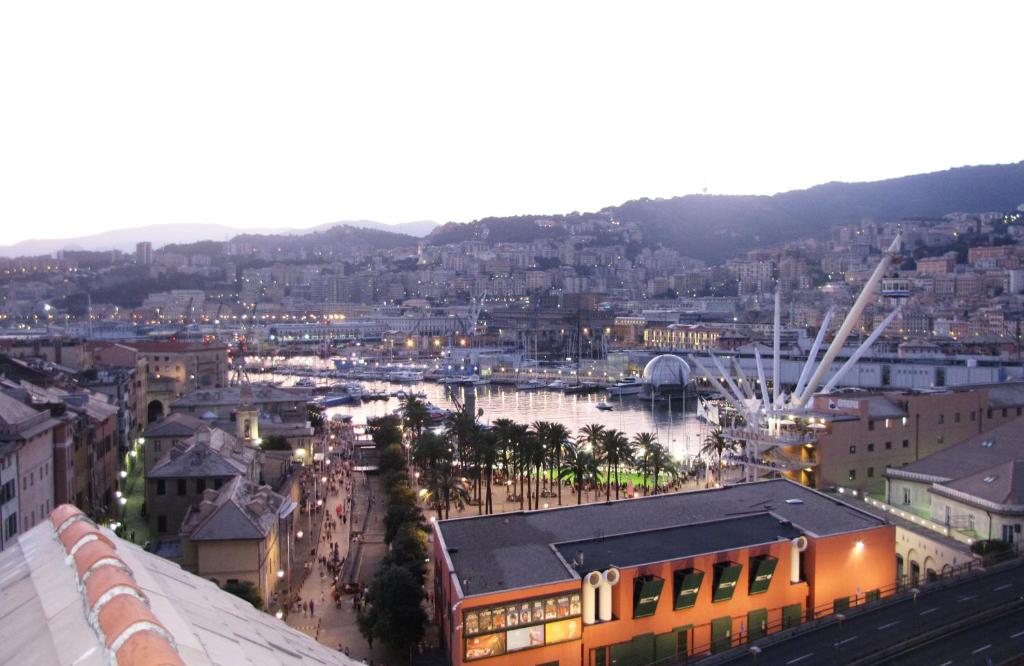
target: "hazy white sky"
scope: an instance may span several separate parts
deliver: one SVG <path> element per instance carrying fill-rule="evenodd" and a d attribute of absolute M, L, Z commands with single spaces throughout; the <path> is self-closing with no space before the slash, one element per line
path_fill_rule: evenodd
<path fill-rule="evenodd" d="M 28 238 L 73 236 L 120 227 L 176 222 L 303 227 L 343 219 L 466 221 L 486 215 L 593 210 L 630 199 L 694 193 L 771 193 L 832 180 L 868 180 L 970 164 L 1024 160 L 1024 87 L 1021 83 L 1023 3 L 956 2 L 482 2 L 84 2 L 68 2 L 6 2 L 0 11 L 0 245 Z"/>

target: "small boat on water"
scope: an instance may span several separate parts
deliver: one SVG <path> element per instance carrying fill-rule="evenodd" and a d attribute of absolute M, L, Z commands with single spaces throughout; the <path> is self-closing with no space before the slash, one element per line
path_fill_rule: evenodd
<path fill-rule="evenodd" d="M 599 402 L 596 406 L 597 409 L 603 411 L 611 411 L 614 409 L 612 405 L 606 402 Z"/>
<path fill-rule="evenodd" d="M 529 380 L 531 381 L 518 383 L 515 386 L 516 390 L 521 392 L 536 391 L 545 388 L 545 384 L 536 380 Z"/>
<path fill-rule="evenodd" d="M 554 390 L 564 390 L 570 386 L 566 381 L 561 379 L 557 379 L 548 384 L 547 388 Z"/>
<path fill-rule="evenodd" d="M 295 382 L 294 387 L 299 388 L 315 388 L 316 384 L 310 377 L 304 377 Z"/>

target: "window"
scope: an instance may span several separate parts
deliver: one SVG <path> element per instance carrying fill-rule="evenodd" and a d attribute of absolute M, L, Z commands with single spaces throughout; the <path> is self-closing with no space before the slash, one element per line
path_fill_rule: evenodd
<path fill-rule="evenodd" d="M 944 414 L 939 414 L 938 417 L 938 424 L 940 425 L 944 424 Z"/>
<path fill-rule="evenodd" d="M 989 408 L 988 410 L 987 408 L 987 418 L 990 419 L 993 417 L 993 409 Z"/>
<path fill-rule="evenodd" d="M 903 488 L 903 498 L 902 505 L 911 505 L 911 492 L 909 488 Z"/>
<path fill-rule="evenodd" d="M 214 489 L 219 489 L 221 488 L 223 484 L 223 480 L 221 479 L 214 479 L 214 486 L 213 484 Z"/>
<path fill-rule="evenodd" d="M 1002 408 L 1002 417 L 1005 418 L 1008 416 L 1008 411 L 1005 407 L 1003 410 Z"/>
<path fill-rule="evenodd" d="M 870 479 L 874 477 L 874 468 L 872 467 L 868 467 L 867 470 L 867 475 Z"/>
<path fill-rule="evenodd" d="M 960 413 L 958 412 L 957 411 L 954 415 L 954 423 L 960 423 Z"/>
<path fill-rule="evenodd" d="M 166 495 L 166 489 L 165 480 L 161 479 L 156 481 L 156 489 L 157 495 Z"/>
<path fill-rule="evenodd" d="M 869 452 L 873 452 L 875 449 L 875 444 L 873 443 L 869 443 L 867 446 L 867 448 Z"/>
<path fill-rule="evenodd" d="M 177 495 L 183 496 L 187 494 L 186 479 L 178 479 L 177 484 Z"/>
<path fill-rule="evenodd" d="M 869 420 L 868 423 L 868 429 L 869 431 L 873 431 L 875 429 L 875 425 L 874 422 Z"/>
<path fill-rule="evenodd" d="M 968 515 L 968 530 L 974 531 L 976 526 L 975 523 L 975 515 L 972 513 Z"/>
<path fill-rule="evenodd" d="M 969 413 L 970 419 L 973 423 L 976 419 L 976 415 L 975 410 L 971 410 Z"/>
<path fill-rule="evenodd" d="M 937 443 L 940 445 L 944 444 L 944 436 L 939 435 L 937 439 Z"/>
<path fill-rule="evenodd" d="M 196 494 L 201 494 L 205 491 L 206 487 L 206 479 L 196 479 L 195 483 L 196 489 Z"/>
<path fill-rule="evenodd" d="M 856 445 L 852 445 L 850 446 L 849 447 L 849 453 L 851 454 L 855 454 L 856 452 Z"/>
<path fill-rule="evenodd" d="M 157 518 L 157 524 L 158 532 L 163 533 L 167 532 L 167 515 L 159 515 Z"/>
<path fill-rule="evenodd" d="M 902 447 L 905 448 L 909 448 L 909 440 L 905 439 L 902 442 Z"/>
<path fill-rule="evenodd" d="M 848 475 L 848 479 L 852 481 L 857 479 L 856 478 L 856 470 L 854 469 L 850 469 Z"/>
<path fill-rule="evenodd" d="M 1022 414 L 1022 407 L 1018 406 L 1016 409 L 1016 414 L 1017 416 L 1021 416 Z"/>

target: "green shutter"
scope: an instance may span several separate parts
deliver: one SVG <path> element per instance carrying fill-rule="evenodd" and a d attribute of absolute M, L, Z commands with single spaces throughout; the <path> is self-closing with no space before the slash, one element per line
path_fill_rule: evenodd
<path fill-rule="evenodd" d="M 801 625 L 803 613 L 803 608 L 801 604 L 796 604 L 792 605 L 784 606 L 782 610 L 782 623 L 783 629 L 784 629 Z"/>
<path fill-rule="evenodd" d="M 714 565 L 714 585 L 712 602 L 726 601 L 732 598 L 742 571 L 742 565 L 734 562 L 719 562 Z"/>
<path fill-rule="evenodd" d="M 875 589 L 869 591 L 865 593 L 865 602 L 869 603 L 872 602 L 880 600 L 880 589 Z"/>
<path fill-rule="evenodd" d="M 771 582 L 777 565 L 778 558 L 768 555 L 762 555 L 750 558 L 749 589 L 749 594 L 759 594 L 767 591 Z"/>
<path fill-rule="evenodd" d="M 712 653 L 719 652 L 730 649 L 732 645 L 731 633 L 732 629 L 732 617 L 724 617 L 711 620 L 711 635 L 712 633 L 711 648 Z"/>
<path fill-rule="evenodd" d="M 833 605 L 833 612 L 837 613 L 847 611 L 850 606 L 850 601 L 849 597 L 841 597 L 834 600 Z"/>
<path fill-rule="evenodd" d="M 704 572 L 696 569 L 690 568 L 674 572 L 674 602 L 673 609 L 678 610 L 693 607 L 696 603 L 702 581 L 704 576 Z"/>
<path fill-rule="evenodd" d="M 653 615 L 656 611 L 661 592 L 663 587 L 664 579 L 653 576 L 646 576 L 644 577 L 637 577 L 634 581 L 634 610 L 633 617 L 638 618 L 647 617 Z"/>

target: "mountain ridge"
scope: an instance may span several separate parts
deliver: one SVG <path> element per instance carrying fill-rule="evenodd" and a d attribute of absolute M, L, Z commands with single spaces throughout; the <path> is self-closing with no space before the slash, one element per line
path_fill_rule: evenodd
<path fill-rule="evenodd" d="M 133 252 L 137 242 L 152 241 L 154 249 L 173 244 L 185 244 L 208 240 L 222 242 L 238 236 L 251 235 L 300 235 L 321 232 L 340 226 L 345 226 L 419 237 L 427 235 L 438 224 L 431 221 L 416 221 L 391 225 L 369 220 L 354 220 L 327 223 L 305 228 L 289 227 L 263 227 L 239 228 L 218 224 L 190 223 L 172 223 L 147 225 L 117 229 L 78 237 L 55 239 L 29 239 L 5 246 L 0 246 L 0 257 L 38 256 L 53 254 L 62 250 L 115 251 Z"/>

